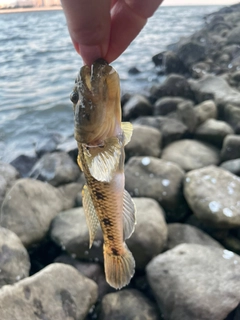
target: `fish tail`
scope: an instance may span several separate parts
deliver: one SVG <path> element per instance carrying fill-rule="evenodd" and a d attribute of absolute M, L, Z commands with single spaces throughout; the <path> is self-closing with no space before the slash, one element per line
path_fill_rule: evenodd
<path fill-rule="evenodd" d="M 112 253 L 111 249 L 109 248 L 104 244 L 104 262 L 106 279 L 109 285 L 110 285 L 116 289 L 120 289 L 125 286 L 129 283 L 134 274 L 135 268 L 135 261 L 132 254 L 127 247 L 125 243 L 124 244 L 124 249 L 121 255 L 117 255 Z"/>

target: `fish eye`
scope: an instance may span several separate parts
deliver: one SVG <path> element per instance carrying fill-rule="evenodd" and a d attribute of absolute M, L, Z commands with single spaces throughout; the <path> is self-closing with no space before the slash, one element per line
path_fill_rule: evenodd
<path fill-rule="evenodd" d="M 70 96 L 70 100 L 75 104 L 78 102 L 79 98 L 78 93 L 75 91 L 73 91 Z"/>

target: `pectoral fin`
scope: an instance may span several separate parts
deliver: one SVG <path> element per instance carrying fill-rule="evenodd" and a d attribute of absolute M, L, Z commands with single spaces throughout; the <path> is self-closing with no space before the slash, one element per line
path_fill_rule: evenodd
<path fill-rule="evenodd" d="M 88 224 L 90 242 L 89 243 L 89 248 L 91 248 L 97 231 L 99 225 L 99 221 L 90 195 L 88 187 L 86 185 L 83 187 L 82 194 L 82 198 L 83 206 L 86 218 L 87 226 Z"/>
<path fill-rule="evenodd" d="M 122 122 L 121 125 L 121 127 L 124 133 L 124 145 L 127 145 L 130 141 L 132 136 L 133 128 L 132 124 L 129 122 Z"/>
<path fill-rule="evenodd" d="M 80 166 L 81 171 L 83 171 L 82 163 L 79 155 L 78 154 L 77 161 L 79 168 Z"/>
<path fill-rule="evenodd" d="M 117 170 L 121 153 L 121 143 L 117 137 L 112 137 L 105 140 L 103 146 L 90 146 L 84 145 L 83 151 L 84 153 L 85 159 L 88 165 L 89 170 L 92 176 L 97 180 L 103 182 L 110 182 L 112 178 L 114 172 Z"/>
<path fill-rule="evenodd" d="M 130 238 L 130 237 L 134 231 L 136 223 L 136 208 L 134 203 L 131 197 L 127 191 L 125 190 L 124 189 L 123 204 L 123 225 L 124 239 L 126 239 Z"/>

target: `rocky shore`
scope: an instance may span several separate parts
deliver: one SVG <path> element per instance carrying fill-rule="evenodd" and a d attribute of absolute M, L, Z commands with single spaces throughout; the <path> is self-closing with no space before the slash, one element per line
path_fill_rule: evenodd
<path fill-rule="evenodd" d="M 0 162 L 0 205 L 1 209 L 0 250 L 0 320 L 79 320 L 83 319 L 116 320 L 155 320 L 159 319 L 174 320 L 240 320 L 240 63 L 240 3 L 205 17 L 205 26 L 193 35 L 180 41 L 152 58 L 155 65 L 155 72 L 166 77 L 164 82 L 151 88 L 147 96 L 125 94 L 122 98 L 123 119 L 134 123 L 134 133 L 131 141 L 126 147 L 126 188 L 134 199 L 137 209 L 137 223 L 135 232 L 127 242 L 136 260 L 136 272 L 129 286 L 120 291 L 115 291 L 106 283 L 103 269 L 102 236 L 99 229 L 92 250 L 88 250 L 89 236 L 82 206 L 81 191 L 84 179 L 76 163 L 77 147 L 73 137 L 63 143 L 54 135 L 42 140 L 36 147 L 36 157 L 20 156 L 9 164 Z"/>

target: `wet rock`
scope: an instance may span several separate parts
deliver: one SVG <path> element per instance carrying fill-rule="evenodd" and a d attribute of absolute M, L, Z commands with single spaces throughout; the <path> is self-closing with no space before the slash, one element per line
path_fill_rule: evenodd
<path fill-rule="evenodd" d="M 133 128 L 133 134 L 131 140 L 126 146 L 125 149 L 127 159 L 128 158 L 132 156 L 148 156 L 159 157 L 161 152 L 161 133 L 157 129 L 146 126 L 138 125 L 134 125 Z"/>
<path fill-rule="evenodd" d="M 95 282 L 98 286 L 98 298 L 101 299 L 106 294 L 113 291 L 114 289 L 107 283 L 105 279 L 105 275 L 103 266 L 98 263 L 92 262 L 85 262 L 77 260 L 65 254 L 58 257 L 55 261 L 61 263 L 68 264 L 72 266 L 78 270 L 81 274 L 88 278 L 89 278 Z"/>
<path fill-rule="evenodd" d="M 204 168 L 192 171 L 187 174 L 184 185 L 184 192 L 186 199 L 194 214 L 201 220 L 210 226 L 228 228 L 240 227 L 240 209 L 239 202 L 240 182 L 240 178 L 221 168 L 209 166 Z"/>
<path fill-rule="evenodd" d="M 204 59 L 206 55 L 206 47 L 203 45 L 191 40 L 187 39 L 188 40 L 180 41 L 178 45 L 177 54 L 180 59 L 184 64 L 186 67 L 190 67 L 193 64 L 201 60 L 205 60 Z"/>
<path fill-rule="evenodd" d="M 71 157 L 74 162 L 76 162 L 77 156 L 78 156 L 78 152 L 77 143 L 74 137 L 71 137 L 62 143 L 58 145 L 57 150 L 58 151 L 60 151 L 66 153 Z"/>
<path fill-rule="evenodd" d="M 240 92 L 238 92 L 234 89 L 230 87 L 226 81 L 222 78 L 218 76 L 211 75 L 207 75 L 198 80 L 190 80 L 188 81 L 190 85 L 191 90 L 195 93 L 196 100 L 199 102 L 202 102 L 206 100 L 212 99 L 220 103 L 220 102 L 224 104 L 230 103 L 238 105 L 240 105 Z"/>
<path fill-rule="evenodd" d="M 233 73 L 232 73 L 231 77 L 234 81 L 239 82 L 240 82 L 240 70 L 237 71 Z"/>
<path fill-rule="evenodd" d="M 18 178 L 19 178 L 19 174 L 17 170 L 11 165 L 0 161 L 0 209 L 5 196 L 5 195 L 7 192 Z"/>
<path fill-rule="evenodd" d="M 147 276 L 159 306 L 166 320 L 177 320 L 181 319 L 188 320 L 220 320 L 225 319 L 228 314 L 237 307 L 240 299 L 240 281 L 238 275 L 240 271 L 240 257 L 228 250 L 223 250 L 219 248 L 203 246 L 194 244 L 182 244 L 164 253 L 159 255 L 150 262 L 147 267 Z"/>
<path fill-rule="evenodd" d="M 131 290 L 127 289 L 122 291 L 117 292 L 108 294 L 104 297 L 101 303 L 100 310 L 100 314 L 99 319 L 102 320 L 119 319 L 130 320 L 134 319 L 149 320 L 155 320 L 159 319 L 158 311 L 151 301 L 150 301 L 139 291 L 132 289 Z"/>
<path fill-rule="evenodd" d="M 19 156 L 11 162 L 11 165 L 20 173 L 21 177 L 27 177 L 30 171 L 37 161 L 37 159 L 36 157 L 32 157 L 25 155 L 21 155 Z"/>
<path fill-rule="evenodd" d="M 36 144 L 35 151 L 39 157 L 42 157 L 44 154 L 53 152 L 56 150 L 57 146 L 61 141 L 62 140 L 62 136 L 58 133 L 56 133 L 49 135 L 41 138 L 41 140 Z"/>
<path fill-rule="evenodd" d="M 32 178 L 43 181 L 47 181 L 49 183 L 54 186 L 58 186 L 64 184 L 76 181 L 80 175 L 80 171 L 76 163 L 74 163 L 70 156 L 64 152 L 55 152 L 50 154 L 45 154 L 34 166 L 31 171 L 29 176 Z"/>
<path fill-rule="evenodd" d="M 220 166 L 224 169 L 229 171 L 234 174 L 240 176 L 240 158 L 236 159 L 223 162 Z"/>
<path fill-rule="evenodd" d="M 190 70 L 193 78 L 197 79 L 202 77 L 206 74 L 211 70 L 210 64 L 205 62 L 200 62 L 193 64 Z"/>
<path fill-rule="evenodd" d="M 176 53 L 171 51 L 168 51 L 164 53 L 163 58 L 163 64 L 164 70 L 166 74 L 177 73 L 182 73 L 186 72 L 186 69 Z"/>
<path fill-rule="evenodd" d="M 193 104 L 191 101 L 186 101 L 179 103 L 177 107 L 177 111 L 178 119 L 182 121 L 185 126 L 187 127 L 190 133 L 194 132 L 197 124 L 197 120 L 196 115 L 194 111 Z"/>
<path fill-rule="evenodd" d="M 51 225 L 50 234 L 51 239 L 70 254 L 79 259 L 90 260 L 95 259 L 96 261 L 103 260 L 102 249 L 102 233 L 100 227 L 96 235 L 95 240 L 91 249 L 89 249 L 89 233 L 83 209 L 82 207 L 60 212 L 53 220 Z"/>
<path fill-rule="evenodd" d="M 182 193 L 182 181 L 184 174 L 182 170 L 176 164 L 151 157 L 132 157 L 127 163 L 125 167 L 125 185 L 127 190 L 135 197 L 145 197 L 154 199 L 159 202 L 165 211 L 167 219 L 173 221 L 180 221 L 188 212 Z"/>
<path fill-rule="evenodd" d="M 129 74 L 134 75 L 135 75 L 140 73 L 140 70 L 136 67 L 131 67 L 128 71 Z"/>
<path fill-rule="evenodd" d="M 221 160 L 224 161 L 231 160 L 235 159 L 240 158 L 240 136 L 238 135 L 230 135 L 226 136 L 223 142 L 223 146 L 221 152 Z"/>
<path fill-rule="evenodd" d="M 81 194 L 84 183 L 84 181 L 80 182 L 82 183 L 70 183 L 66 185 L 62 186 L 58 188 L 59 193 L 62 199 L 63 207 L 62 205 L 62 210 L 67 210 L 67 209 L 75 207 L 76 204 L 78 200 L 79 194 L 79 193 Z"/>
<path fill-rule="evenodd" d="M 165 51 L 160 53 L 159 53 L 153 56 L 152 59 L 153 63 L 157 66 L 162 66 L 163 64 L 163 60 L 164 54 L 167 52 Z"/>
<path fill-rule="evenodd" d="M 227 39 L 227 43 L 230 44 L 240 44 L 240 40 L 239 36 L 240 32 L 240 26 L 237 27 L 231 30 L 228 34 Z"/>
<path fill-rule="evenodd" d="M 11 319 L 20 320 L 34 320 L 45 319 L 58 320 L 75 319 L 84 320 L 91 306 L 97 301 L 97 285 L 91 280 L 83 276 L 79 273 L 73 267 L 62 264 L 55 263 L 48 266 L 35 275 L 23 280 L 12 286 L 5 286 L 0 291 L 0 298 L 1 320 L 7 320 Z"/>
<path fill-rule="evenodd" d="M 238 254 L 240 254 L 240 240 L 238 238 L 231 235 L 227 235 L 229 236 L 225 238 L 222 242 L 225 248 Z"/>
<path fill-rule="evenodd" d="M 11 230 L 18 235 L 25 247 L 28 247 L 34 244 L 41 242 L 47 233 L 52 219 L 62 210 L 64 198 L 62 198 L 62 194 L 55 188 L 48 184 L 40 181 L 28 179 L 18 179 L 7 194 L 2 205 L 1 222 L 2 226 Z"/>
<path fill-rule="evenodd" d="M 154 105 L 154 114 L 155 116 L 162 115 L 166 115 L 177 110 L 177 108 L 178 104 L 184 101 L 184 99 L 179 97 L 165 97 L 157 100 Z"/>
<path fill-rule="evenodd" d="M 213 119 L 208 119 L 210 120 L 207 120 L 196 129 L 195 134 L 195 138 L 201 140 L 211 143 L 217 146 L 217 147 L 221 147 L 224 139 L 227 135 L 230 135 L 234 133 L 233 130 L 226 122 Z"/>
<path fill-rule="evenodd" d="M 133 198 L 134 202 L 136 206 L 137 212 L 137 223 L 135 227 L 135 230 L 131 237 L 127 240 L 127 244 L 135 259 L 137 269 L 144 269 L 148 262 L 155 256 L 162 252 L 167 238 L 167 226 L 165 221 L 164 214 L 163 210 L 155 200 L 147 198 Z"/>
<path fill-rule="evenodd" d="M 123 108 L 123 118 L 127 120 L 136 118 L 139 116 L 152 115 L 153 111 L 152 105 L 150 103 L 143 95 L 138 95 L 140 94 L 132 96 L 124 105 Z"/>
<path fill-rule="evenodd" d="M 207 166 L 212 164 L 217 165 L 219 162 L 219 151 L 215 148 L 207 144 L 198 141 L 190 140 L 182 140 L 180 141 L 174 142 L 163 149 L 161 158 L 164 160 L 173 162 L 179 165 L 183 170 L 188 171 L 196 169 Z"/>
<path fill-rule="evenodd" d="M 231 125 L 237 133 L 238 130 L 239 132 L 240 124 L 240 106 L 235 106 L 231 104 L 227 104 L 224 109 L 224 117 L 225 121 Z"/>
<path fill-rule="evenodd" d="M 178 245 L 185 243 L 193 244 L 197 244 L 205 246 L 211 246 L 215 247 L 222 248 L 222 247 L 219 242 L 218 242 L 201 230 L 193 226 L 186 224 L 174 223 L 170 223 L 172 224 L 168 224 L 168 237 L 167 242 L 165 248 L 166 250 L 170 250 Z"/>
<path fill-rule="evenodd" d="M 215 119 L 217 118 L 217 108 L 215 102 L 212 100 L 207 100 L 194 107 L 194 111 L 196 115 L 198 125 L 203 123 L 207 120 L 212 118 Z"/>
<path fill-rule="evenodd" d="M 170 96 L 177 97 L 175 96 L 182 97 L 188 99 L 193 100 L 194 96 L 192 91 L 187 80 L 182 76 L 175 74 L 170 74 L 163 83 L 158 86 L 155 86 L 150 89 L 151 97 L 155 102 L 158 99 L 163 97 Z"/>
<path fill-rule="evenodd" d="M 0 287 L 8 284 L 12 284 L 24 278 L 29 276 L 30 264 L 29 257 L 27 251 L 24 247 L 17 235 L 11 231 L 7 229 L 0 227 L 0 283 Z"/>
<path fill-rule="evenodd" d="M 140 117 L 133 123 L 153 127 L 159 130 L 162 134 L 162 145 L 166 145 L 176 140 L 182 139 L 183 138 L 187 136 L 188 130 L 186 126 L 181 122 L 177 120 L 158 116 L 160 117 Z"/>

